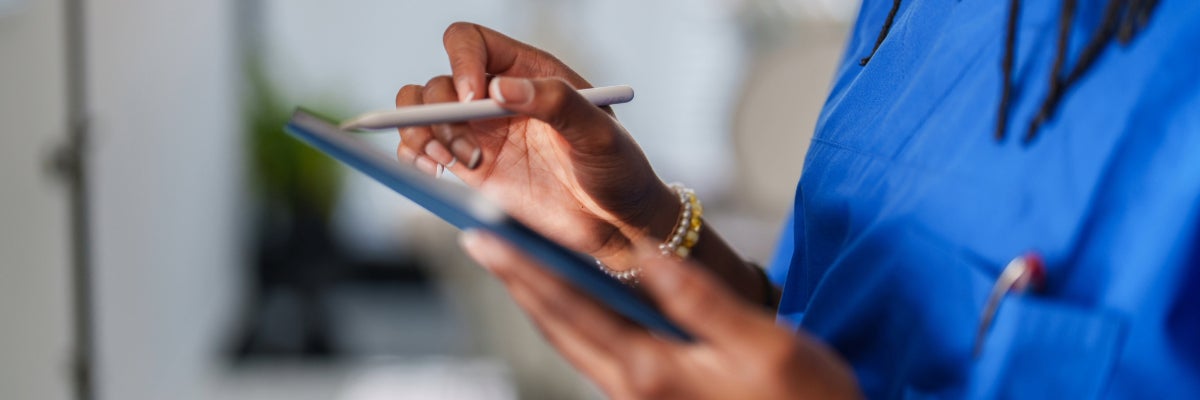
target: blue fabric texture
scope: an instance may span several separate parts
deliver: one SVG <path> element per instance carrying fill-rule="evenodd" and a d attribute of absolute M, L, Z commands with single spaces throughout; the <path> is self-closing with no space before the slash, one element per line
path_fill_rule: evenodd
<path fill-rule="evenodd" d="M 824 339 L 851 363 L 865 392 L 872 398 L 1200 398 L 1200 0 L 1162 0 L 1146 28 L 1129 45 L 1110 44 L 1087 74 L 1066 93 L 1054 118 L 1027 144 L 1020 139 L 1047 91 L 1056 45 L 1060 1 L 1023 1 L 1018 34 L 1010 131 L 1005 141 L 993 137 L 1002 82 L 1001 68 L 1008 0 L 904 0 L 891 31 L 866 67 L 857 61 L 869 54 L 893 1 L 866 0 L 815 132 L 796 195 L 793 217 L 781 242 L 770 277 L 785 288 L 778 319 Z M 1045 290 L 1006 297 L 977 357 L 972 354 L 982 309 L 996 278 L 1011 259 L 1031 251 L 1041 254 L 1048 270 Z M 1071 64 L 1100 22 L 1105 0 L 1081 0 L 1070 39 Z"/>

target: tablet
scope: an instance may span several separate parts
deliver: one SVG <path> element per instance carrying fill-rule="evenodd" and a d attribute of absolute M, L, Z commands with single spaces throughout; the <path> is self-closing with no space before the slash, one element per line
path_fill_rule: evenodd
<path fill-rule="evenodd" d="M 460 229 L 482 229 L 502 238 L 523 251 L 555 273 L 615 312 L 657 333 L 686 342 L 691 342 L 693 337 L 673 323 L 655 307 L 623 284 L 599 270 L 593 259 L 568 249 L 541 235 L 512 218 L 500 208 L 467 187 L 435 179 L 374 149 L 367 143 L 355 138 L 352 133 L 339 130 L 336 125 L 302 109 L 297 109 L 285 127 L 286 132 L 326 154 L 367 175 Z"/>

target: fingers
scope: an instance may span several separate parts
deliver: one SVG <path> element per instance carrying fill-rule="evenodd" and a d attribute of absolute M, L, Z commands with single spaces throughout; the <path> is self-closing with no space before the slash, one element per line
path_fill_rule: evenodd
<path fill-rule="evenodd" d="M 485 28 L 467 22 L 455 22 L 447 28 L 443 36 L 443 43 L 449 58 L 459 101 L 467 101 L 483 97 L 486 75 L 488 70 L 498 71 L 510 68 L 516 58 L 516 55 L 524 45 L 512 39 L 489 30 L 489 34 L 494 33 L 492 50 L 488 46 L 488 41 L 483 37 Z M 489 64 L 494 67 L 489 69 Z"/>
<path fill-rule="evenodd" d="M 440 124 L 432 126 L 433 140 L 428 146 L 426 153 L 444 165 L 448 165 L 454 160 L 469 169 L 474 169 L 478 167 L 483 158 L 483 153 L 481 148 L 469 134 L 470 129 L 466 123 L 453 123 L 451 124 Z M 426 84 L 423 94 L 423 98 L 426 103 L 439 103 L 456 101 L 456 90 L 450 76 L 440 76 L 432 79 Z"/>
<path fill-rule="evenodd" d="M 571 145 L 573 150 L 586 154 L 603 154 L 611 151 L 623 129 L 611 116 L 582 96 L 565 80 L 554 78 L 527 79 L 521 78 L 496 77 L 489 86 L 489 96 L 505 109 L 543 121 L 552 126 Z"/>
<path fill-rule="evenodd" d="M 461 244 L 474 259 L 500 279 L 514 300 L 526 313 L 545 338 L 571 363 L 592 379 L 611 396 L 629 391 L 627 380 L 630 369 L 626 354 L 646 343 L 648 336 L 636 337 L 631 326 L 568 288 L 560 281 L 548 275 L 523 254 L 490 235 L 475 231 L 466 231 L 460 237 Z"/>
<path fill-rule="evenodd" d="M 604 308 L 592 299 L 579 292 L 519 251 L 491 235 L 475 231 L 468 231 L 462 235 L 463 245 L 470 255 L 490 271 L 505 281 L 517 281 L 525 283 L 533 297 L 527 310 L 541 317 L 548 317 L 565 323 L 564 327 L 580 331 L 599 347 L 611 353 L 623 354 L 627 346 L 634 346 L 650 337 L 642 330 Z"/>
<path fill-rule="evenodd" d="M 487 74 L 530 77 L 539 76 L 557 76 L 567 79 L 573 84 L 581 88 L 590 86 L 587 82 L 552 56 L 529 45 L 482 26 L 465 22 L 455 22 L 447 28 L 443 36 L 443 43 L 449 59 L 459 100 L 464 101 L 482 98 L 487 89 L 486 80 Z"/>
<path fill-rule="evenodd" d="M 756 307 L 749 306 L 711 275 L 699 267 L 668 257 L 664 257 L 652 251 L 641 251 L 640 259 L 644 269 L 643 285 L 651 297 L 667 315 L 671 319 L 702 340 L 719 346 L 744 348 L 751 352 L 755 346 L 762 346 L 767 341 L 775 341 L 777 328 L 771 318 Z"/>
<path fill-rule="evenodd" d="M 443 166 L 427 155 L 425 150 L 428 143 L 432 142 L 432 130 L 428 127 L 409 127 L 398 129 L 402 141 L 397 150 L 397 156 L 400 161 L 414 165 L 423 172 L 435 176 L 440 176 Z M 424 88 L 418 85 L 406 85 L 399 90 L 394 101 L 397 107 L 424 104 L 423 94 Z"/>
<path fill-rule="evenodd" d="M 400 128 L 401 144 L 397 151 L 397 155 L 400 160 L 410 163 L 425 172 L 435 176 L 439 176 L 445 166 L 458 164 L 470 169 L 477 168 L 483 158 L 483 151 L 468 134 L 469 129 L 465 123 Z M 397 107 L 454 101 L 455 92 L 450 76 L 440 76 L 432 79 L 424 86 L 416 85 L 406 85 L 396 94 L 396 103 Z"/>
<path fill-rule="evenodd" d="M 622 375 L 621 368 L 615 359 L 578 332 L 565 327 L 565 323 L 544 313 L 531 311 L 541 307 L 541 302 L 529 285 L 518 278 L 500 278 L 513 299 L 526 313 L 544 338 L 561 353 L 566 360 L 603 387 L 611 387 L 619 385 Z"/>

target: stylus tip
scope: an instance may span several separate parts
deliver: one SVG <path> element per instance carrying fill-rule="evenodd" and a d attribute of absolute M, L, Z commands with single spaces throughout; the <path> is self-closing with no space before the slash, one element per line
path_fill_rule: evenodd
<path fill-rule="evenodd" d="M 341 123 L 338 127 L 339 129 L 344 131 L 357 130 L 362 127 L 358 120 L 350 120 Z"/>

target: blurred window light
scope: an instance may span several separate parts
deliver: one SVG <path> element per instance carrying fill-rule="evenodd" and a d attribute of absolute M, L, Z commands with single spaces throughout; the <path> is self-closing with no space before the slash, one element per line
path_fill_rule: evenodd
<path fill-rule="evenodd" d="M 29 0 L 0 0 L 0 19 L 10 15 L 15 14 L 25 7 Z"/>

